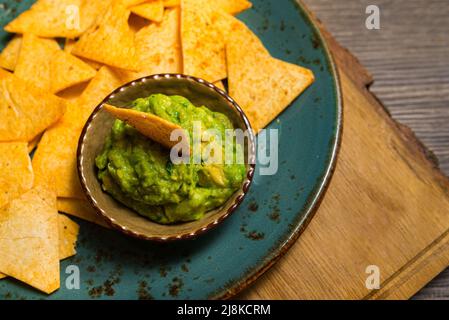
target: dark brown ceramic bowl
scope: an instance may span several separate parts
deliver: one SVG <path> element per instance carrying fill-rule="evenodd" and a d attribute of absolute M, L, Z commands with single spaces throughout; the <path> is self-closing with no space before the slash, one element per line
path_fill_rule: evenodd
<path fill-rule="evenodd" d="M 117 89 L 104 99 L 102 103 L 95 109 L 85 125 L 79 141 L 77 157 L 78 171 L 81 185 L 88 199 L 99 214 L 113 227 L 128 235 L 147 240 L 166 241 L 192 238 L 213 228 L 233 213 L 242 201 L 250 186 L 255 168 L 255 139 L 249 122 L 241 108 L 224 91 L 205 81 L 194 77 L 177 74 L 163 74 L 150 76 L 133 81 Z M 102 190 L 101 185 L 97 177 L 97 171 L 95 165 L 95 158 L 102 150 L 106 137 L 110 132 L 114 118 L 101 107 L 105 103 L 120 107 L 126 107 L 137 98 L 149 96 L 156 93 L 184 96 L 197 106 L 204 105 L 212 110 L 223 113 L 229 117 L 236 128 L 251 131 L 244 147 L 247 166 L 247 175 L 240 189 L 221 207 L 207 213 L 202 220 L 171 225 L 164 225 L 158 224 L 138 214 L 133 210 L 123 205 Z"/>

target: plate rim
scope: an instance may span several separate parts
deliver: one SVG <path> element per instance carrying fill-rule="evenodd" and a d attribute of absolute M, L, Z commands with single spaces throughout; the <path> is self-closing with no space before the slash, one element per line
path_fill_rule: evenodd
<path fill-rule="evenodd" d="M 332 53 L 329 48 L 328 44 L 319 27 L 315 21 L 311 12 L 307 10 L 301 0 L 291 0 L 295 6 L 298 12 L 304 19 L 305 23 L 309 25 L 313 31 L 323 49 L 324 55 L 329 64 L 329 70 L 333 80 L 333 85 L 336 98 L 336 127 L 333 135 L 332 148 L 330 149 L 327 167 L 324 173 L 320 178 L 320 182 L 316 185 L 313 192 L 309 195 L 309 199 L 306 206 L 297 213 L 305 213 L 303 218 L 298 222 L 289 236 L 280 244 L 255 268 L 247 273 L 227 288 L 222 288 L 215 293 L 209 296 L 208 299 L 221 300 L 227 300 L 234 297 L 250 286 L 277 263 L 289 250 L 296 242 L 312 220 L 326 192 L 334 173 L 341 144 L 341 140 L 343 128 L 343 103 L 341 85 L 341 78 Z"/>

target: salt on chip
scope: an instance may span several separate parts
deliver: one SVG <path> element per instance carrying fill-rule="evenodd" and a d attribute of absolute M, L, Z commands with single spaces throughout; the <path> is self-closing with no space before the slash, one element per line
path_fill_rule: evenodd
<path fill-rule="evenodd" d="M 52 77 L 50 67 L 51 59 L 55 52 L 60 50 L 58 43 L 53 39 L 48 39 L 40 38 L 32 34 L 24 34 L 18 60 L 15 69 L 14 74 L 18 77 L 44 89 L 50 92 L 51 88 L 51 79 Z"/>
<path fill-rule="evenodd" d="M 59 238 L 59 259 L 63 260 L 72 256 L 76 255 L 76 243 L 79 231 L 79 227 L 77 223 L 76 223 L 66 216 L 62 214 L 58 214 Z"/>
<path fill-rule="evenodd" d="M 12 71 L 14 71 L 18 58 L 22 42 L 22 36 L 16 35 L 11 39 L 3 50 L 0 55 L 0 66 L 5 69 Z"/>
<path fill-rule="evenodd" d="M 22 13 L 15 19 L 5 26 L 5 30 L 12 33 L 19 33 L 21 34 L 32 33 L 38 36 L 51 38 L 56 37 L 61 37 L 74 38 L 80 36 L 85 30 L 86 26 L 83 26 L 80 20 L 80 10 L 83 0 L 38 0 L 30 9 Z"/>
<path fill-rule="evenodd" d="M 27 143 L 17 142 L 13 142 L 9 143 L 0 143 L 0 208 L 23 193 L 31 189 L 33 185 L 34 177 L 33 171 L 31 165 L 31 160 L 28 153 Z"/>
<path fill-rule="evenodd" d="M 58 211 L 79 218 L 99 225 L 104 227 L 109 228 L 105 221 L 97 214 L 95 210 L 87 201 L 82 199 L 64 198 L 57 198 L 57 205 Z"/>
<path fill-rule="evenodd" d="M 56 205 L 56 196 L 45 187 L 40 186 L 30 190 L 0 209 L 0 272 L 13 277 L 34 287 L 48 294 L 59 288 L 60 282 L 59 257 L 59 239 L 58 216 Z"/>
<path fill-rule="evenodd" d="M 0 77 L 0 141 L 20 141 L 27 142 L 33 139 L 47 128 L 56 122 L 63 116 L 66 108 L 66 102 L 62 99 L 55 96 L 13 75 L 6 72 L 1 72 Z"/>
<path fill-rule="evenodd" d="M 147 2 L 134 6 L 130 7 L 131 12 L 146 19 L 151 21 L 158 22 L 162 21 L 164 14 L 164 6 L 162 0 L 154 0 Z"/>
<path fill-rule="evenodd" d="M 82 35 L 72 50 L 72 54 L 109 65 L 118 68 L 137 71 L 137 66 L 135 54 L 134 34 L 127 22 L 131 12 L 120 2 L 113 2 L 103 17 L 96 22 L 88 31 Z"/>
<path fill-rule="evenodd" d="M 226 19 L 223 18 L 222 12 L 215 7 L 212 1 L 206 0 L 181 0 L 181 33 L 184 73 L 204 79 L 211 82 L 215 82 L 223 79 L 227 77 L 226 67 L 225 46 L 225 36 L 227 33 Z"/>
<path fill-rule="evenodd" d="M 93 78 L 96 74 L 96 70 L 76 57 L 68 53 L 58 49 L 51 58 L 50 68 L 51 80 L 51 92 L 55 93 L 73 86 L 87 81 Z"/>
<path fill-rule="evenodd" d="M 222 10 L 230 14 L 235 15 L 244 11 L 252 7 L 252 3 L 246 0 L 212 0 L 215 4 L 218 7 Z"/>
<path fill-rule="evenodd" d="M 266 126 L 283 111 L 286 107 L 314 81 L 314 75 L 311 71 L 303 67 L 276 59 L 271 56 L 256 35 L 241 22 L 233 17 L 234 21 L 227 46 L 228 77 L 229 93 L 243 109 L 248 117 L 255 132 L 258 132 Z"/>

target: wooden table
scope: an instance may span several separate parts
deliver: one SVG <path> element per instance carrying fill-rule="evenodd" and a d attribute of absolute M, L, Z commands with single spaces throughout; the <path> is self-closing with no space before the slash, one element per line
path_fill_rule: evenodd
<path fill-rule="evenodd" d="M 409 126 L 424 143 L 439 159 L 440 167 L 447 176 L 449 173 L 449 0 L 378 0 L 374 1 L 358 0 L 333 1 L 325 0 L 303 0 L 307 5 L 323 22 L 335 38 L 352 52 L 372 74 L 375 81 L 370 88 L 389 110 L 394 119 Z M 430 283 L 415 296 L 416 299 L 433 299 L 449 298 L 449 268 Z M 368 30 L 365 26 L 365 7 L 370 4 L 379 5 L 381 16 L 380 30 Z"/>

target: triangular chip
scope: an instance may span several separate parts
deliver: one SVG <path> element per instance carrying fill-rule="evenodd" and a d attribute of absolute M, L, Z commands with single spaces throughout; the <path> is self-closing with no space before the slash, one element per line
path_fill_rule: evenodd
<path fill-rule="evenodd" d="M 135 52 L 134 34 L 127 22 L 130 15 L 130 11 L 125 6 L 119 2 L 113 2 L 104 15 L 87 31 L 81 37 L 72 50 L 72 54 L 85 58 L 96 61 L 115 67 L 124 69 L 137 71 L 137 66 Z"/>
<path fill-rule="evenodd" d="M 58 216 L 56 205 L 56 196 L 44 187 L 36 187 L 12 201 L 0 209 L 0 272 L 4 273 L 30 285 L 48 294 L 59 288 L 60 279 L 59 262 L 59 239 Z"/>
<path fill-rule="evenodd" d="M 3 50 L 0 55 L 0 66 L 5 69 L 12 71 L 14 71 L 18 58 L 22 42 L 22 37 L 17 35 L 16 35 L 9 41 L 7 45 Z"/>
<path fill-rule="evenodd" d="M 83 26 L 80 20 L 80 8 L 83 0 L 38 0 L 30 9 L 24 12 L 6 26 L 5 30 L 9 32 L 25 34 L 26 33 L 32 33 L 38 36 L 47 37 L 63 37 L 74 38 L 80 36 L 87 26 Z"/>
<path fill-rule="evenodd" d="M 187 150 L 190 148 L 189 144 L 189 140 L 185 133 L 184 129 L 178 125 L 152 114 L 125 108 L 118 108 L 104 103 L 103 108 L 112 115 L 117 118 L 132 126 L 143 135 L 168 148 L 171 148 L 178 144 L 178 141 L 174 141 L 170 138 L 173 131 L 178 131 L 183 139 L 180 141 L 186 143 L 182 150 Z"/>
<path fill-rule="evenodd" d="M 216 5 L 218 7 L 222 10 L 230 14 L 235 15 L 244 11 L 252 7 L 252 3 L 246 0 L 212 0 Z"/>
<path fill-rule="evenodd" d="M 180 44 L 179 25 L 179 9 L 172 9 L 165 14 L 163 21 L 159 24 L 152 24 L 140 30 L 136 35 L 137 53 L 140 65 L 139 75 L 143 76 L 161 73 L 180 73 L 182 61 Z"/>
<path fill-rule="evenodd" d="M 14 74 L 18 77 L 46 90 L 50 93 L 51 87 L 51 79 L 52 77 L 50 69 L 50 65 L 53 55 L 60 50 L 58 43 L 52 39 L 46 39 L 37 37 L 31 34 L 24 34 L 18 60 L 15 69 Z"/>
<path fill-rule="evenodd" d="M 147 2 L 150 0 L 118 0 L 121 1 L 124 6 L 128 8 L 134 6 L 141 4 L 145 2 Z"/>
<path fill-rule="evenodd" d="M 227 53 L 229 93 L 243 109 L 248 117 L 255 132 L 258 132 L 266 126 L 283 111 L 286 107 L 314 81 L 313 73 L 309 70 L 294 64 L 288 63 L 271 57 L 255 34 L 241 22 L 235 19 L 227 46 Z"/>
<path fill-rule="evenodd" d="M 66 216 L 62 214 L 58 214 L 59 238 L 59 257 L 61 261 L 72 256 L 76 255 L 76 243 L 79 231 L 79 227 L 77 223 L 76 223 Z"/>
<path fill-rule="evenodd" d="M 93 78 L 97 71 L 87 64 L 74 56 L 59 49 L 53 56 L 50 63 L 51 81 L 51 92 L 58 92 L 80 83 L 85 82 Z"/>
<path fill-rule="evenodd" d="M 58 198 L 57 203 L 58 211 L 65 213 L 70 215 L 99 225 L 104 227 L 109 228 L 105 221 L 96 213 L 94 208 L 86 200 L 67 198 Z"/>
<path fill-rule="evenodd" d="M 164 14 L 164 6 L 162 0 L 151 0 L 153 1 L 146 2 L 130 8 L 131 12 L 146 19 L 151 21 L 158 22 L 162 21 Z"/>
<path fill-rule="evenodd" d="M 53 185 L 59 197 L 84 199 L 84 195 L 81 189 L 78 177 L 76 163 L 76 154 L 79 137 L 87 119 L 95 107 L 111 92 L 117 87 L 122 84 L 116 74 L 108 67 L 103 67 L 92 80 L 79 98 L 68 103 L 67 111 L 63 118 L 56 124 L 45 132 L 34 155 L 32 162 L 36 181 Z"/>
<path fill-rule="evenodd" d="M 63 214 L 58 214 L 59 239 L 59 259 L 63 260 L 75 255 L 76 253 L 76 244 L 79 231 L 79 226 L 73 221 Z M 0 273 L 0 280 L 8 276 Z"/>
<path fill-rule="evenodd" d="M 2 74 L 0 78 L 0 141 L 22 141 L 27 142 L 33 139 L 47 128 L 56 122 L 64 114 L 66 107 L 65 101 L 25 81 L 18 78 L 12 74 L 6 75 Z"/>
<path fill-rule="evenodd" d="M 34 179 L 33 171 L 31 165 L 31 160 L 28 153 L 27 143 L 0 143 L 0 207 L 4 206 L 13 199 L 32 188 Z"/>
<path fill-rule="evenodd" d="M 198 77 L 213 82 L 221 80 L 227 77 L 225 51 L 225 34 L 227 34 L 227 26 L 223 24 L 227 22 L 222 18 L 222 12 L 215 7 L 212 1 L 206 0 L 181 0 L 181 33 L 184 73 Z"/>
<path fill-rule="evenodd" d="M 83 61 L 87 64 L 92 68 L 96 70 L 98 70 L 104 65 L 100 63 L 99 62 L 84 58 L 79 57 L 81 58 L 79 59 Z M 64 51 L 68 53 L 72 53 L 71 52 L 76 43 L 76 41 L 71 39 L 66 39 L 64 47 Z"/>

